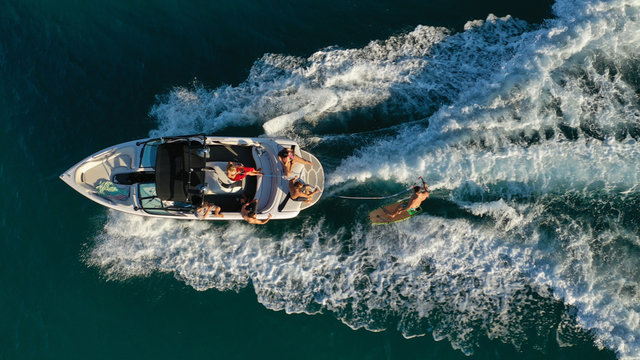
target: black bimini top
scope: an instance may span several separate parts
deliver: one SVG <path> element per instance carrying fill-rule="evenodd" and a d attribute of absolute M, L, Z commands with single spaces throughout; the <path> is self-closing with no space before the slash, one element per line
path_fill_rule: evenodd
<path fill-rule="evenodd" d="M 188 202 L 190 197 L 189 194 L 194 187 L 202 183 L 204 176 L 202 170 L 205 166 L 205 160 L 196 153 L 197 149 L 202 148 L 202 144 L 196 141 L 180 140 L 162 144 L 158 146 L 156 158 L 156 188 L 157 196 L 163 200 L 179 201 Z"/>

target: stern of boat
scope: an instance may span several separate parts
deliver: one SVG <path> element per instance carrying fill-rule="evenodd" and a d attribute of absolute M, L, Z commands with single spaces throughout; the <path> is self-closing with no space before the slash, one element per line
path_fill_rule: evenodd
<path fill-rule="evenodd" d="M 317 158 L 313 155 L 301 149 L 301 156 L 304 160 L 311 161 L 313 165 L 311 166 L 304 166 L 301 171 L 302 175 L 301 177 L 304 182 L 312 187 L 321 190 L 314 195 L 310 203 L 301 203 L 300 211 L 310 207 L 314 205 L 318 202 L 322 195 L 325 186 L 324 181 L 325 181 L 323 168 L 321 164 Z"/>

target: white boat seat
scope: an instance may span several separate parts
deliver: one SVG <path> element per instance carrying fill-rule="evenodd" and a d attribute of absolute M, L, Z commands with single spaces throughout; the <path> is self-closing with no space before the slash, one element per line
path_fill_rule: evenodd
<path fill-rule="evenodd" d="M 233 181 L 227 176 L 226 171 L 227 162 L 206 162 L 207 167 L 204 170 L 205 175 L 204 182 L 207 185 L 202 187 L 205 195 L 216 194 L 231 194 L 240 192 L 243 190 L 245 183 L 245 179 L 238 181 Z"/>

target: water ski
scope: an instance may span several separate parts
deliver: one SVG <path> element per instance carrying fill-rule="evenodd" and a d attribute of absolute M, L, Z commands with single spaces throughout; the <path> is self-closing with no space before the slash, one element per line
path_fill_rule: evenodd
<path fill-rule="evenodd" d="M 391 204 L 386 205 L 370 212 L 370 220 L 373 225 L 380 225 L 393 223 L 403 221 L 409 219 L 409 218 L 422 212 L 422 208 L 418 207 L 415 212 L 411 213 L 411 214 L 407 211 L 403 211 L 394 217 L 388 215 L 396 212 L 398 208 L 409 202 L 409 198 L 401 201 Z"/>

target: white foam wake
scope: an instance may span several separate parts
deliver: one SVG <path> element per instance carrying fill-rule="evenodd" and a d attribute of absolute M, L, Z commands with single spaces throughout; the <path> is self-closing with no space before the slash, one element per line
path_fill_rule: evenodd
<path fill-rule="evenodd" d="M 313 125 L 326 114 L 376 106 L 390 97 L 393 86 L 409 82 L 412 75 L 422 70 L 425 64 L 424 58 L 433 46 L 446 37 L 446 30 L 422 26 L 408 34 L 383 41 L 376 41 L 361 49 L 328 49 L 316 52 L 307 59 L 272 54 L 268 54 L 254 64 L 247 80 L 235 87 L 226 85 L 210 92 L 198 84 L 191 89 L 177 88 L 161 98 L 161 102 L 154 106 L 151 113 L 159 119 L 160 128 L 151 135 L 181 134 L 193 130 L 210 133 L 228 126 L 241 126 L 255 124 L 263 124 L 268 135 L 276 135 L 300 119 Z"/>
<path fill-rule="evenodd" d="M 521 314 L 512 313 L 512 304 L 530 296 L 526 279 L 521 273 L 528 268 L 535 250 L 507 243 L 501 237 L 467 221 L 421 218 L 410 225 L 364 232 L 360 227 L 332 231 L 321 222 L 307 225 L 299 232 L 287 233 L 276 238 L 255 232 L 254 228 L 238 223 L 210 227 L 202 223 L 168 222 L 110 213 L 108 223 L 88 258 L 90 264 L 101 267 L 109 278 L 118 279 L 144 275 L 154 271 L 170 272 L 198 290 L 213 288 L 221 290 L 239 289 L 251 281 L 261 303 L 271 309 L 292 312 L 314 313 L 322 309 L 332 310 L 348 326 L 376 331 L 389 327 L 388 318 L 396 315 L 402 324 L 400 328 L 407 337 L 421 335 L 430 331 L 438 338 L 448 338 L 456 348 L 471 353 L 481 333 L 467 329 L 479 322 L 491 328 L 490 336 L 522 344 L 522 340 L 510 337 L 508 329 L 519 329 L 517 322 Z M 340 244 L 346 237 L 352 249 L 346 252 Z"/>
<path fill-rule="evenodd" d="M 640 147 L 636 141 L 640 122 L 637 88 L 630 79 L 637 75 L 637 63 L 633 54 L 640 43 L 639 3 L 621 1 L 604 3 L 558 2 L 554 8 L 559 18 L 532 32 L 521 34 L 519 50 L 503 63 L 491 77 L 479 79 L 476 86 L 462 93 L 455 103 L 440 110 L 429 119 L 429 126 L 412 125 L 402 129 L 397 137 L 381 139 L 345 160 L 330 177 L 330 182 L 336 184 L 349 180 L 365 181 L 373 177 L 409 183 L 422 174 L 436 188 L 455 190 L 454 195 L 471 187 L 489 197 L 540 196 L 575 191 L 586 195 L 604 191 L 611 196 L 636 193 L 640 170 Z M 640 312 L 635 284 L 638 267 L 626 256 L 619 254 L 624 265 L 602 264 L 602 244 L 628 241 L 636 253 L 639 244 L 637 234 L 625 226 L 615 225 L 614 229 L 600 231 L 590 228 L 590 221 L 582 219 L 555 221 L 540 213 L 530 223 L 557 222 L 556 234 L 553 239 L 563 244 L 563 256 L 556 258 L 547 256 L 535 261 L 542 264 L 528 269 L 535 283 L 548 285 L 559 299 L 577 308 L 579 323 L 596 334 L 596 343 L 614 349 L 621 358 L 640 357 L 640 327 L 637 320 Z M 609 284 L 611 271 L 615 273 L 615 284 Z M 508 217 L 511 212 L 498 209 L 493 209 Z"/>

